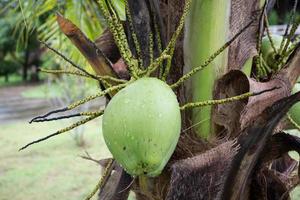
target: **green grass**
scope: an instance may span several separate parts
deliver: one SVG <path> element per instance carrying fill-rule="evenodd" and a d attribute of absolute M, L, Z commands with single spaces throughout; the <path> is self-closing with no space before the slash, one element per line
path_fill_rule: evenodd
<path fill-rule="evenodd" d="M 95 158 L 99 159 L 109 157 L 109 152 L 103 140 L 101 132 L 101 120 L 98 119 L 89 123 L 85 130 L 86 148 L 81 148 L 76 145 L 70 134 L 64 134 L 39 144 L 37 144 L 23 151 L 18 152 L 18 148 L 27 143 L 33 140 L 51 133 L 67 124 L 66 122 L 59 122 L 44 124 L 38 124 L 30 125 L 26 123 L 16 123 L 4 125 L 0 125 L 1 130 L 0 139 L 1 152 L 0 155 L 0 200 L 19 200 L 28 199 L 32 200 L 75 199 L 84 199 L 94 187 L 100 176 L 100 168 L 97 164 L 80 158 L 79 155 L 84 155 L 85 149 Z"/>
<path fill-rule="evenodd" d="M 21 83 L 22 83 L 22 78 L 21 76 L 16 74 L 13 74 L 9 76 L 9 82 L 5 82 L 5 78 L 4 76 L 0 76 L 0 87 L 8 86 L 17 85 Z"/>

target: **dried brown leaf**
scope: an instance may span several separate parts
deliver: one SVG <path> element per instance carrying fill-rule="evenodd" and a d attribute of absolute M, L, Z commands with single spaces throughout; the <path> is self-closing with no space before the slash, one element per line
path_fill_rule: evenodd
<path fill-rule="evenodd" d="M 112 68 L 110 61 L 106 58 L 102 51 L 90 40 L 89 40 L 83 32 L 74 24 L 69 20 L 65 18 L 61 15 L 57 13 L 57 21 L 61 30 L 71 41 L 80 51 L 82 54 L 87 60 L 91 65 L 96 73 L 99 75 L 108 75 L 112 76 L 117 77 L 117 75 Z"/>

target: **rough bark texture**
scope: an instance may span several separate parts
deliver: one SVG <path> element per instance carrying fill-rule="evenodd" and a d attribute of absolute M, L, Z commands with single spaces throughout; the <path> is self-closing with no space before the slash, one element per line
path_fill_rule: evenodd
<path fill-rule="evenodd" d="M 221 190 L 222 182 L 223 181 L 221 177 L 226 173 L 232 160 L 238 149 L 236 145 L 235 141 L 228 141 L 208 151 L 194 157 L 178 161 L 172 165 L 172 169 L 171 184 L 169 192 L 167 198 L 169 200 L 202 200 L 215 199 L 219 191 Z"/>
<path fill-rule="evenodd" d="M 229 54 L 228 65 L 228 70 L 240 69 L 249 58 L 251 58 L 257 54 L 256 45 L 257 38 L 258 24 L 259 20 L 258 20 L 249 28 L 230 46 L 228 56 Z M 230 25 L 230 32 L 232 36 L 239 31 L 241 27 L 244 27 L 249 21 L 253 19 L 253 16 L 259 14 L 259 1 L 257 0 L 252 1 L 236 0 L 232 0 L 231 10 Z"/>
<path fill-rule="evenodd" d="M 240 133 L 241 129 L 240 120 L 241 114 L 248 101 L 247 99 L 238 101 L 226 104 L 215 106 L 213 112 L 213 120 L 215 127 L 216 135 L 220 137 L 229 137 L 234 138 Z M 216 88 L 214 92 L 214 98 L 219 99 L 226 98 L 239 95 L 248 92 L 250 89 L 250 85 L 248 81 L 248 77 L 242 72 L 238 70 L 233 70 L 228 73 L 216 82 Z"/>

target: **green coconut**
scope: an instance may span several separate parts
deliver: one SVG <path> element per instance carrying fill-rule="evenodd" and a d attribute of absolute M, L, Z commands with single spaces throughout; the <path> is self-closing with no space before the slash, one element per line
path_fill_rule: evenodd
<path fill-rule="evenodd" d="M 271 45 L 271 43 L 268 37 L 269 36 L 264 36 L 262 40 L 262 44 L 261 49 L 262 55 L 264 60 L 269 67 L 274 70 L 277 70 L 278 66 L 278 62 L 276 58 L 278 57 L 274 51 L 274 50 Z M 275 46 L 276 50 L 279 50 L 280 48 L 280 46 L 283 39 L 283 37 L 279 35 L 271 35 L 272 40 L 274 44 L 274 48 Z"/>
<path fill-rule="evenodd" d="M 300 103 L 296 103 L 289 111 L 289 113 L 291 117 L 296 123 L 300 125 Z M 295 85 L 292 92 L 293 94 L 299 92 L 300 90 L 300 84 L 298 83 L 296 84 Z"/>
<path fill-rule="evenodd" d="M 159 175 L 167 163 L 174 151 L 179 138 L 181 127 L 181 118 L 179 104 L 176 96 L 169 86 L 164 82 L 156 78 L 141 78 L 126 87 L 117 93 L 108 104 L 103 116 L 103 135 L 107 146 L 115 159 L 130 175 L 135 176 L 145 175 L 151 177 Z"/>

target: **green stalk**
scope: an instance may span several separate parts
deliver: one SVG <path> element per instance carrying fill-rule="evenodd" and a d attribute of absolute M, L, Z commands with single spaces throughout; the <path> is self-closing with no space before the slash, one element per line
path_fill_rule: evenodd
<path fill-rule="evenodd" d="M 193 1 L 189 17 L 187 18 L 186 27 L 184 47 L 185 61 L 185 65 L 188 67 L 196 67 L 202 64 L 206 59 L 223 45 L 228 40 L 230 7 L 232 1 L 228 0 L 198 0 Z M 191 82 L 192 101 L 195 102 L 208 100 L 213 98 L 212 95 L 214 87 L 214 83 L 216 79 L 226 72 L 227 64 L 227 51 L 225 51 L 217 57 L 210 65 L 203 70 L 197 73 L 193 78 Z M 203 108 L 194 108 L 192 115 L 192 120 L 193 124 L 201 122 L 195 129 L 196 133 L 201 137 L 206 138 L 213 134 L 211 119 L 211 106 Z"/>

